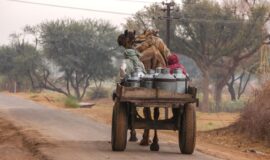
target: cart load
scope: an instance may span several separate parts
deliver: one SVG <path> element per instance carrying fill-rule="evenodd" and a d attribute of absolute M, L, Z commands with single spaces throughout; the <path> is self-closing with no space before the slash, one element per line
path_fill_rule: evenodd
<path fill-rule="evenodd" d="M 182 74 L 182 70 L 176 69 L 173 75 L 169 74 L 169 69 L 165 68 L 157 68 L 156 71 L 150 70 L 145 74 L 141 74 L 141 71 L 137 69 L 133 72 L 131 76 L 127 77 L 125 82 L 118 83 L 116 89 L 116 95 L 115 104 L 113 109 L 111 142 L 113 151 L 124 151 L 127 143 L 127 133 L 128 129 L 132 130 L 139 129 L 171 130 L 178 130 L 179 136 L 179 145 L 180 151 L 184 154 L 192 154 L 195 148 L 196 132 L 196 122 L 195 107 L 198 106 L 198 99 L 196 98 L 197 88 L 188 86 L 188 78 Z M 137 108 L 147 106 L 157 108 L 172 108 L 177 112 L 175 118 L 161 119 L 156 119 L 158 118 L 150 119 L 144 118 L 137 113 Z"/>

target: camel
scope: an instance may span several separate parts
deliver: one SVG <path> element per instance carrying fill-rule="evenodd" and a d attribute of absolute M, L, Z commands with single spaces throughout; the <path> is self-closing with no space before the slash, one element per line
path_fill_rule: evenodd
<path fill-rule="evenodd" d="M 150 53 L 157 52 L 152 48 L 155 48 L 160 52 L 162 56 L 164 61 L 165 61 L 165 65 L 163 64 L 164 66 L 168 65 L 168 58 L 171 54 L 170 50 L 169 49 L 162 39 L 159 37 L 158 36 L 158 30 L 145 30 L 144 33 L 136 36 L 136 40 L 135 41 L 137 44 L 135 48 L 140 52 L 144 52 L 144 54 L 143 55 L 147 57 L 148 54 Z M 152 49 L 154 50 L 152 51 L 148 51 Z M 160 58 L 159 56 L 158 58 Z M 162 61 L 161 59 L 160 61 Z"/>
<path fill-rule="evenodd" d="M 158 37 L 158 30 L 145 30 L 144 33 L 136 36 L 135 45 L 135 49 L 142 53 L 142 57 L 140 59 L 144 64 L 146 69 L 154 69 L 158 67 L 166 67 L 168 64 L 168 58 L 171 54 L 170 50 L 168 48 L 161 38 Z M 154 135 L 152 145 L 151 143 L 150 149 L 153 151 L 158 151 L 159 149 L 157 131 L 155 128 L 154 133 Z M 140 143 L 140 145 L 149 145 L 149 129 L 145 129 L 143 134 L 143 138 Z M 149 107 L 144 107 L 143 112 L 146 119 L 152 119 L 151 115 L 151 111 Z M 158 120 L 159 116 L 159 108 L 154 108 L 154 120 Z M 155 61 L 151 61 L 147 58 L 150 57 L 154 57 Z M 161 63 L 156 63 L 156 62 L 157 61 Z"/>
<path fill-rule="evenodd" d="M 131 32 L 127 30 L 125 32 L 118 37 L 118 44 L 126 48 L 134 48 L 142 54 L 139 58 L 143 63 L 145 67 L 145 69 L 155 69 L 158 67 L 166 67 L 168 61 L 167 58 L 170 54 L 170 51 L 164 43 L 161 38 L 157 37 L 157 32 L 152 30 L 148 30 L 146 31 L 142 34 L 135 37 L 136 32 Z M 157 131 L 155 128 L 154 133 L 153 141 L 150 147 L 151 151 L 158 151 L 159 149 Z M 149 145 L 149 129 L 145 129 L 143 134 L 143 138 L 140 143 L 140 145 Z M 151 111 L 149 107 L 144 107 L 143 111 L 145 119 L 152 119 L 151 115 Z M 137 140 L 136 136 L 136 132 L 133 128 L 130 133 L 131 137 L 130 138 L 131 141 L 135 141 Z M 155 107 L 157 108 L 154 108 L 154 120 L 158 120 L 159 116 L 159 108 Z"/>

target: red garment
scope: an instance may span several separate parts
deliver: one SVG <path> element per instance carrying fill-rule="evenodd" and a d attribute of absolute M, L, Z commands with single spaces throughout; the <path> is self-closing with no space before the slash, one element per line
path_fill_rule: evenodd
<path fill-rule="evenodd" d="M 173 74 L 173 70 L 176 69 L 180 68 L 181 69 L 182 69 L 183 74 L 186 75 L 186 71 L 185 67 L 181 64 L 180 64 L 178 56 L 175 54 L 173 54 L 169 56 L 168 59 L 168 68 L 170 68 L 170 73 Z"/>

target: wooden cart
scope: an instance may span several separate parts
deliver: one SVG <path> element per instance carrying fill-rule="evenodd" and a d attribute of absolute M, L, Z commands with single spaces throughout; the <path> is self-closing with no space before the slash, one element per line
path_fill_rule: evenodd
<path fill-rule="evenodd" d="M 196 122 L 195 107 L 198 106 L 198 100 L 196 96 L 197 89 L 193 87 L 188 87 L 186 93 L 187 94 L 182 94 L 156 89 L 125 87 L 117 83 L 115 104 L 114 104 L 112 120 L 112 125 L 111 142 L 113 151 L 124 151 L 126 147 L 127 141 L 127 133 L 128 129 L 147 129 L 170 130 L 178 130 L 179 134 L 179 145 L 180 151 L 184 154 L 192 154 L 194 150 L 195 146 L 196 132 Z M 137 115 L 136 107 L 172 107 L 177 108 L 178 115 L 177 118 L 170 119 L 156 120 L 148 120 Z"/>

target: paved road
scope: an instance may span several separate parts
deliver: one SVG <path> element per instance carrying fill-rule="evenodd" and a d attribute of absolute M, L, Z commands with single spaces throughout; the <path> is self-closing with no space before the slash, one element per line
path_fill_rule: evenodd
<path fill-rule="evenodd" d="M 196 151 L 193 155 L 183 155 L 179 153 L 179 149 L 177 144 L 167 143 L 160 143 L 160 152 L 153 152 L 149 151 L 149 147 L 143 147 L 138 145 L 137 143 L 131 142 L 127 144 L 127 148 L 125 152 L 112 152 L 110 142 L 110 126 L 92 121 L 90 119 L 59 109 L 52 109 L 30 101 L 15 97 L 11 97 L 0 93 L 0 113 L 3 114 L 11 119 L 18 125 L 25 128 L 30 128 L 39 132 L 42 136 L 46 137 L 49 141 L 52 141 L 57 145 L 48 147 L 42 148 L 42 152 L 51 159 L 60 160 L 91 160 L 96 159 L 100 160 L 107 159 L 119 160 L 132 159 L 136 160 L 141 159 L 148 160 L 161 160 L 165 159 L 170 160 L 216 160 L 216 158 L 212 157 Z"/>

